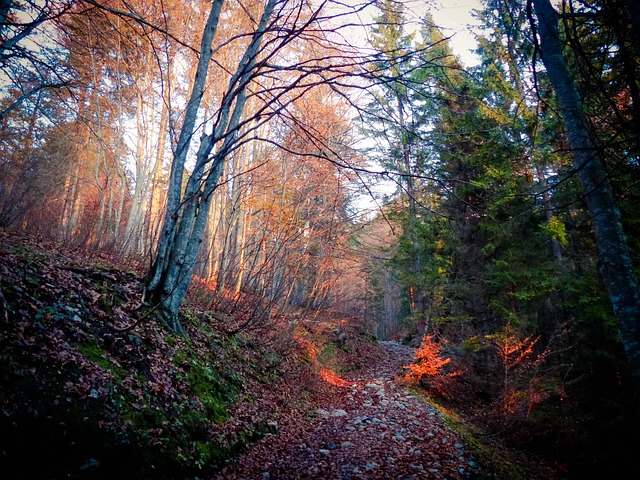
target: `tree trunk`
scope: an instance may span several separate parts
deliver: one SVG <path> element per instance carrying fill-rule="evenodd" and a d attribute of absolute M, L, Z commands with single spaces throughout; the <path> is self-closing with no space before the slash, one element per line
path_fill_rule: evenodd
<path fill-rule="evenodd" d="M 150 155 L 149 148 L 149 135 L 150 125 L 153 120 L 153 114 L 149 114 L 153 107 L 153 85 L 150 64 L 152 66 L 151 51 L 147 50 L 146 63 L 147 67 L 137 89 L 136 120 L 137 133 L 136 138 L 134 191 L 131 200 L 131 205 L 123 235 L 120 251 L 122 255 L 137 254 L 142 254 L 144 250 L 143 226 L 150 195 L 149 187 L 150 171 L 149 159 Z"/>
<path fill-rule="evenodd" d="M 163 166 L 165 157 L 166 139 L 168 135 L 169 117 L 169 81 L 167 81 L 163 88 L 161 114 L 158 130 L 158 139 L 156 147 L 155 163 L 151 179 L 149 204 L 146 216 L 144 235 L 145 245 L 145 253 L 150 252 L 149 247 L 155 243 L 160 215 L 160 207 L 163 201 L 163 196 L 161 191 Z M 171 63 L 167 67 L 167 79 L 171 74 Z"/>
<path fill-rule="evenodd" d="M 259 23 L 239 63 L 236 71 L 231 77 L 226 93 L 221 100 L 221 107 L 211 134 L 202 136 L 196 156 L 196 163 L 183 192 L 182 179 L 187 152 L 196 131 L 196 120 L 205 88 L 206 79 L 213 52 L 212 45 L 224 0 L 214 0 L 203 34 L 195 81 L 186 110 L 184 123 L 179 138 L 171 169 L 167 206 L 163 231 L 153 265 L 148 277 L 147 287 L 152 305 L 157 307 L 160 319 L 179 333 L 184 333 L 177 316 L 189 286 L 209 215 L 211 202 L 226 160 L 236 146 L 237 131 L 246 102 L 246 89 L 254 69 L 267 24 L 278 0 L 268 0 Z"/>
<path fill-rule="evenodd" d="M 164 222 L 161 236 L 155 256 L 154 263 L 148 276 L 147 287 L 150 292 L 158 292 L 164 271 L 169 260 L 169 252 L 173 245 L 182 201 L 182 182 L 187 154 L 194 134 L 197 116 L 205 89 L 205 85 L 209 66 L 213 54 L 212 45 L 224 0 L 214 0 L 205 27 L 201 41 L 200 55 L 191 94 L 185 113 L 184 120 L 174 155 L 170 173 Z"/>
<path fill-rule="evenodd" d="M 637 402 L 640 409 L 640 293 L 622 224 L 620 211 L 616 206 L 612 189 L 600 153 L 591 138 L 580 96 L 563 57 L 558 25 L 558 15 L 548 0 L 532 0 L 538 20 L 538 31 L 543 62 L 557 97 L 560 110 L 564 118 L 565 126 L 574 161 L 574 165 L 585 192 L 587 206 L 593 218 L 598 254 L 599 269 L 608 293 L 618 325 L 622 343 L 628 359 Z"/>

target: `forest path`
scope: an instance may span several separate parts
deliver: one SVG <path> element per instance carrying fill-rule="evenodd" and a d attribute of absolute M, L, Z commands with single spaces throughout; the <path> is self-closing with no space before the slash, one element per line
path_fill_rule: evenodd
<path fill-rule="evenodd" d="M 307 425 L 292 429 L 282 428 L 279 435 L 270 436 L 255 446 L 235 463 L 227 467 L 217 478 L 249 480 L 312 479 L 334 480 L 341 479 L 463 479 L 474 478 L 475 464 L 454 432 L 444 425 L 441 417 L 432 407 L 405 391 L 394 379 L 413 359 L 414 349 L 396 342 L 379 342 L 384 351 L 380 361 L 343 378 L 332 378 L 333 385 L 324 405 L 318 405 L 314 416 L 309 416 Z"/>

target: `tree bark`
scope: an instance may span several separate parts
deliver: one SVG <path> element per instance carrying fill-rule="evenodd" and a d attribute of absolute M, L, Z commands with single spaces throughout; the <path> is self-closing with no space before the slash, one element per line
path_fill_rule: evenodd
<path fill-rule="evenodd" d="M 614 196 L 601 155 L 591 138 L 580 95 L 563 56 L 563 45 L 559 36 L 558 15 L 548 0 L 532 0 L 538 20 L 538 29 L 542 59 L 554 90 L 563 117 L 576 171 L 584 189 L 587 206 L 592 216 L 598 252 L 599 269 L 610 299 L 617 322 L 621 340 L 627 356 L 638 408 L 640 409 L 640 291 L 630 255 L 619 209 L 617 208 Z"/>
<path fill-rule="evenodd" d="M 169 251 L 173 244 L 182 198 L 182 182 L 187 155 L 195 129 L 196 120 L 204 92 L 209 65 L 213 54 L 212 45 L 224 0 L 213 0 L 212 5 L 201 40 L 200 55 L 193 85 L 185 113 L 184 120 L 177 144 L 170 172 L 166 209 L 162 232 L 152 268 L 148 276 L 147 289 L 151 292 L 157 291 L 162 279 L 164 270 L 169 258 Z"/>
<path fill-rule="evenodd" d="M 255 66 L 267 24 L 278 0 L 268 0 L 259 23 L 229 83 L 227 92 L 221 100 L 221 107 L 211 134 L 202 136 L 196 156 L 195 166 L 187 181 L 186 188 L 182 190 L 182 179 L 187 152 L 196 129 L 196 119 L 204 92 L 206 79 L 213 52 L 212 45 L 224 0 L 214 0 L 202 38 L 200 55 L 194 83 L 171 169 L 167 207 L 163 232 L 153 265 L 148 277 L 147 287 L 152 305 L 158 308 L 160 319 L 179 333 L 184 333 L 178 319 L 178 312 L 189 286 L 207 222 L 214 191 L 217 187 L 226 160 L 236 147 L 237 132 L 246 102 L 246 90 Z"/>

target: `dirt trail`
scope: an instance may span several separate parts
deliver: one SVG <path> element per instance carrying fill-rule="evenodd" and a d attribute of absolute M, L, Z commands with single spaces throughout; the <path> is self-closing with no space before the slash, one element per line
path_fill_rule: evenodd
<path fill-rule="evenodd" d="M 292 432 L 282 431 L 276 436 L 270 436 L 256 446 L 236 463 L 226 468 L 217 478 L 250 480 L 311 479 L 335 480 L 342 479 L 462 479 L 477 478 L 477 466 L 458 437 L 444 425 L 440 416 L 433 408 L 414 396 L 407 393 L 393 380 L 405 364 L 411 363 L 414 349 L 395 342 L 380 342 L 385 352 L 381 361 L 339 381 L 325 405 L 320 405 L 306 427 Z"/>

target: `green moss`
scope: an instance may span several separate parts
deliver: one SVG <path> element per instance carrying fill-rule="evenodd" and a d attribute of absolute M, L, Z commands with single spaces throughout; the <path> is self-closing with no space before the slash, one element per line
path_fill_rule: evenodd
<path fill-rule="evenodd" d="M 477 352 L 482 349 L 483 345 L 482 341 L 480 340 L 478 336 L 474 336 L 461 342 L 460 347 L 465 351 L 473 352 Z"/>
<path fill-rule="evenodd" d="M 239 378 L 235 372 L 228 373 L 225 378 L 211 366 L 192 358 L 188 372 L 188 377 L 189 383 L 194 393 L 199 399 L 211 420 L 220 423 L 228 418 L 228 405 L 236 398 L 240 391 Z"/>
<path fill-rule="evenodd" d="M 320 365 L 328 368 L 332 367 L 336 364 L 337 358 L 337 345 L 328 342 L 323 345 L 322 348 L 318 354 L 317 359 Z"/>
<path fill-rule="evenodd" d="M 104 370 L 110 372 L 117 381 L 124 379 L 127 374 L 126 370 L 120 367 L 107 358 L 104 350 L 94 343 L 82 343 L 75 346 L 79 353 L 81 354 Z"/>

